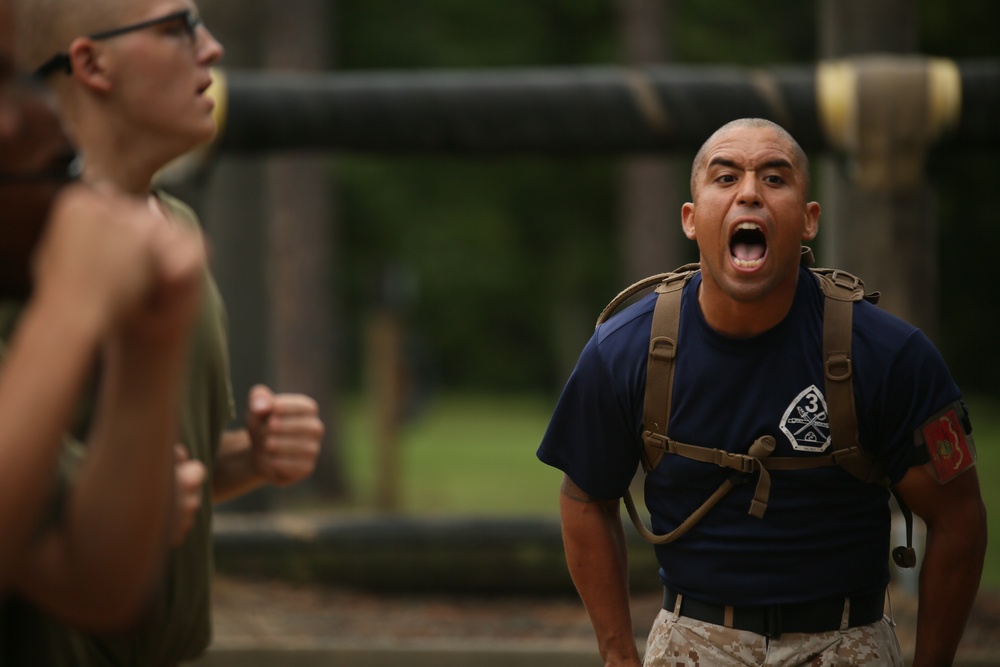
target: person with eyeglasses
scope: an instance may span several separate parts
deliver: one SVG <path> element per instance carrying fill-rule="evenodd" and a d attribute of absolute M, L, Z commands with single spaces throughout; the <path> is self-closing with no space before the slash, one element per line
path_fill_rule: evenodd
<path fill-rule="evenodd" d="M 146 203 L 164 225 L 199 226 L 193 211 L 152 185 L 155 174 L 170 162 L 212 138 L 216 130 L 212 100 L 206 92 L 212 81 L 211 67 L 222 57 L 223 49 L 200 20 L 195 4 L 187 0 L 19 0 L 19 16 L 26 31 L 19 53 L 23 64 L 55 91 L 82 160 L 81 182 L 92 187 L 108 188 Z M 130 632 L 110 637 L 79 633 L 42 614 L 34 614 L 36 664 L 167 666 L 198 657 L 210 644 L 211 526 L 212 502 L 228 499 L 264 484 L 288 485 L 309 476 L 314 469 L 324 428 L 315 401 L 305 395 L 276 393 L 261 384 L 251 389 L 244 429 L 224 430 L 233 415 L 223 303 L 210 276 L 192 347 L 180 414 L 181 440 L 192 460 L 203 462 L 209 474 L 204 500 L 183 543 L 170 554 L 160 593 L 152 600 L 144 620 Z"/>
<path fill-rule="evenodd" d="M 74 155 L 49 97 L 16 71 L 13 55 L 13 21 L 10 0 L 0 0 L 0 301 L 0 325 L 4 330 L 0 361 L 0 596 L 30 579 L 45 610 L 69 622 L 96 630 L 119 628 L 135 621 L 158 579 L 169 540 L 177 522 L 173 464 L 176 435 L 175 415 L 190 328 L 199 303 L 205 257 L 200 232 L 156 225 L 149 208 L 120 195 L 72 185 Z M 65 513 L 55 528 L 38 533 L 37 524 L 46 509 L 61 452 L 72 446 L 65 437 L 86 379 L 96 365 L 105 383 L 93 406 L 94 427 L 87 441 L 93 455 L 81 465 L 73 487 L 66 489 Z M 15 329 L 6 317 L 8 299 L 18 301 L 19 318 Z M 9 657 L 6 642 L 0 639 L 0 665 L 24 664 Z M 0 620 L 6 635 L 9 609 Z"/>

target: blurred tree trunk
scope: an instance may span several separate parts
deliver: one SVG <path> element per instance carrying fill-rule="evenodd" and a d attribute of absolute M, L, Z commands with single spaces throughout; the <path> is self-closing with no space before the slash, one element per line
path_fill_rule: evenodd
<path fill-rule="evenodd" d="M 237 415 L 233 427 L 242 426 L 250 387 L 257 382 L 273 383 L 273 374 L 268 358 L 267 321 L 269 302 L 263 268 L 267 256 L 263 217 L 263 161 L 223 154 L 206 173 L 203 183 L 195 183 L 198 198 L 192 202 L 201 213 L 210 242 L 213 273 L 225 302 L 229 320 L 229 348 L 232 371 L 231 376 Z M 206 25 L 225 47 L 225 55 L 217 68 L 259 68 L 263 0 L 243 0 L 236 13 L 230 0 L 201 0 L 199 7 Z M 222 508 L 227 510 L 256 511 L 267 509 L 272 501 L 268 491 L 262 490 L 225 503 Z"/>
<path fill-rule="evenodd" d="M 938 267 L 936 231 L 931 190 L 925 179 L 914 188 L 864 188 L 848 174 L 843 160 L 825 157 L 822 161 L 822 204 L 824 209 L 821 221 L 822 264 L 835 266 L 856 273 L 865 280 L 867 289 L 882 291 L 882 307 L 926 331 L 932 338 L 936 330 Z M 918 3 L 914 0 L 820 0 L 819 15 L 820 58 L 833 59 L 872 53 L 901 54 L 914 53 L 918 44 Z"/>
<path fill-rule="evenodd" d="M 316 399 L 328 428 L 323 451 L 315 476 L 305 488 L 334 498 L 346 493 L 336 441 L 337 421 L 330 388 L 335 375 L 330 263 L 332 219 L 329 191 L 329 159 L 272 157 L 261 160 L 238 155 L 222 155 L 192 195 L 203 215 L 212 245 L 213 271 L 227 305 L 234 396 L 240 425 L 246 410 L 247 394 L 253 384 L 264 382 L 277 390 L 306 393 Z M 332 11 L 331 2 L 277 2 L 273 0 L 242 0 L 236 13 L 228 0 L 201 0 L 200 7 L 206 24 L 227 49 L 220 69 L 278 67 L 319 68 L 325 64 L 325 54 L 330 51 L 324 38 Z M 272 488 L 264 488 L 224 504 L 227 509 L 253 511 L 271 508 L 279 501 Z"/>
<path fill-rule="evenodd" d="M 652 274 L 672 269 L 683 263 L 685 254 L 682 243 L 687 243 L 680 230 L 680 207 L 683 201 L 680 186 L 683 160 L 676 157 L 638 156 L 626 159 L 623 164 L 621 227 L 625 266 L 625 280 L 630 282 Z M 643 87 L 642 66 L 671 62 L 673 49 L 669 36 L 671 0 L 620 0 L 621 21 L 620 28 L 626 65 L 635 69 L 635 86 Z"/>
<path fill-rule="evenodd" d="M 318 466 L 310 484 L 314 491 L 325 498 L 341 498 L 347 493 L 337 440 L 332 386 L 335 375 L 334 299 L 331 295 L 334 233 L 331 162 L 328 156 L 296 155 L 268 157 L 266 166 L 267 184 L 267 283 L 270 301 L 269 331 L 278 390 L 304 393 L 316 399 L 328 428 Z M 266 69 L 318 70 L 328 68 L 334 3 L 329 0 L 265 0 L 263 47 Z"/>
<path fill-rule="evenodd" d="M 671 155 L 667 157 L 644 155 L 626 158 L 623 165 L 621 229 L 625 260 L 625 282 L 630 283 L 650 275 L 670 270 L 682 264 L 680 209 L 682 202 L 678 187 L 679 159 Z M 642 77 L 643 66 L 670 62 L 673 49 L 667 34 L 671 0 L 621 0 L 621 34 L 626 65 L 634 69 L 633 94 L 642 96 L 645 81 Z M 633 495 L 641 495 L 645 476 L 639 467 L 631 483 Z M 664 115 L 659 121 L 670 122 Z"/>

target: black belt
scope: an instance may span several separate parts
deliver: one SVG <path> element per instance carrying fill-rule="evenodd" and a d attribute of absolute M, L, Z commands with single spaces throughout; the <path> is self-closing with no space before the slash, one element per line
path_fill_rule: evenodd
<path fill-rule="evenodd" d="M 727 622 L 727 606 L 705 602 L 683 595 L 679 615 L 710 623 L 747 631 L 773 638 L 779 637 L 783 633 L 818 633 L 840 630 L 846 598 L 836 598 L 804 603 L 762 606 L 731 606 L 731 622 Z M 850 597 L 850 606 L 848 627 L 855 627 L 871 624 L 883 618 L 884 593 Z M 671 612 L 675 609 L 678 593 L 666 588 L 664 592 L 663 608 Z"/>

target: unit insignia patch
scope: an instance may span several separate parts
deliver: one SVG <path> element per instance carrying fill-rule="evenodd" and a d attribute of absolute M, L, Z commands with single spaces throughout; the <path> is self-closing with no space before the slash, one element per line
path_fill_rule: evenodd
<path fill-rule="evenodd" d="M 822 393 L 814 384 L 800 393 L 787 408 L 780 423 L 780 429 L 788 438 L 793 448 L 798 451 L 824 452 L 830 446 L 830 430 L 827 404 Z"/>

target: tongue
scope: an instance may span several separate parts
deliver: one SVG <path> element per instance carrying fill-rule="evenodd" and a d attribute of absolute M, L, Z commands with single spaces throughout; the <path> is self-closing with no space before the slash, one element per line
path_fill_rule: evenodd
<path fill-rule="evenodd" d="M 733 256 L 742 261 L 754 261 L 760 259 L 764 253 L 764 247 L 758 244 L 744 243 L 735 243 L 732 248 Z"/>

